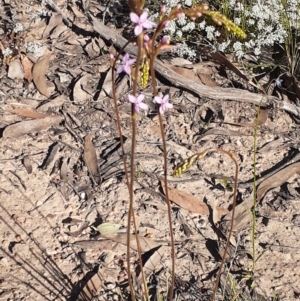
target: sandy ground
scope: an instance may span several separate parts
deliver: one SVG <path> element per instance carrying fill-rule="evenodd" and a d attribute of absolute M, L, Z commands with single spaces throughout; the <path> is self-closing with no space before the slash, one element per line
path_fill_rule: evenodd
<path fill-rule="evenodd" d="M 126 231 L 129 198 L 122 165 L 120 144 L 112 101 L 103 91 L 103 86 L 109 85 L 108 45 L 92 32 L 92 26 L 81 9 L 74 5 L 63 11 L 82 31 L 74 32 L 60 21 L 48 33 L 44 32 L 47 26 L 43 21 L 30 24 L 29 15 L 24 14 L 27 4 L 9 1 L 9 10 L 15 12 L 28 31 L 23 40 L 40 42 L 45 51 L 51 51 L 52 55 L 46 74 L 47 88 L 50 92 L 50 98 L 45 97 L 32 81 L 27 84 L 25 78 L 8 78 L 9 66 L 3 63 L 1 67 L 1 122 L 2 134 L 0 149 L 0 236 L 0 300 L 84 300 L 79 294 L 88 280 L 95 274 L 99 276 L 94 300 L 122 300 L 121 295 L 126 301 L 126 245 L 104 238 L 91 228 L 106 223 L 115 223 L 120 226 L 119 235 L 123 242 Z M 254 122 L 258 109 L 253 105 L 231 101 L 219 101 L 206 99 L 172 88 L 170 98 L 175 108 L 166 114 L 164 122 L 168 153 L 169 186 L 196 197 L 210 208 L 208 215 L 191 212 L 172 203 L 172 227 L 176 243 L 176 300 L 207 300 L 213 286 L 224 243 L 217 234 L 213 213 L 215 207 L 231 210 L 232 192 L 224 188 L 224 179 L 228 178 L 231 186 L 234 169 L 232 161 L 222 155 L 212 153 L 180 178 L 171 177 L 172 170 L 178 163 L 199 151 L 210 148 L 221 148 L 235 153 L 239 166 L 238 204 L 250 198 L 253 192 L 253 160 L 254 126 L 234 126 L 234 122 Z M 234 228 L 235 245 L 228 259 L 218 298 L 222 295 L 244 297 L 248 300 L 298 300 L 300 293 L 300 236 L 299 167 L 286 180 L 268 191 L 257 206 L 253 253 L 251 225 Z M 151 96 L 146 97 L 151 110 L 138 118 L 134 207 L 140 236 L 151 240 L 156 249 L 146 247 L 144 262 L 151 295 L 166 295 L 167 283 L 170 278 L 170 239 L 166 205 L 160 181 L 163 174 L 163 154 L 157 113 L 151 108 Z M 299 127 L 286 112 L 271 107 L 264 108 L 267 118 L 258 128 L 256 172 L 259 180 L 277 168 L 292 164 L 299 148 Z M 52 116 L 61 116 L 60 122 L 18 135 L 5 132 L 11 124 L 20 123 L 22 128 L 30 127 L 25 121 L 39 120 L 10 111 L 17 108 L 26 109 Z M 131 136 L 130 107 L 125 96 L 131 90 L 125 77 L 118 102 L 126 151 L 130 152 Z M 98 183 L 91 175 L 91 168 L 87 159 L 87 136 L 91 137 L 101 178 Z M 133 275 L 137 292 L 140 288 L 137 253 L 132 249 L 131 258 Z M 26 55 L 23 48 L 13 60 L 21 61 Z M 207 135 L 202 135 L 209 129 L 219 130 Z M 96 6 L 92 3 L 90 11 L 95 12 Z M 36 3 L 32 11 L 41 9 Z M 220 80 L 221 85 L 226 86 L 227 82 Z M 156 263 L 148 266 L 149 259 Z M 253 256 L 256 260 L 253 273 Z M 162 92 L 167 88 L 161 83 Z M 99 56 L 97 48 L 104 54 Z M 93 298 L 85 296 L 85 301 Z"/>

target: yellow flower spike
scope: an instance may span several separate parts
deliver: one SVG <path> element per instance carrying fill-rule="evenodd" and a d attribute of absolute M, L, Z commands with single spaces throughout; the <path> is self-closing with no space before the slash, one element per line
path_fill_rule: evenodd
<path fill-rule="evenodd" d="M 149 64 L 148 60 L 144 60 L 141 67 L 140 78 L 140 84 L 142 89 L 145 89 L 148 83 L 149 79 Z"/>
<path fill-rule="evenodd" d="M 182 173 L 183 173 L 192 166 L 194 162 L 198 159 L 198 154 L 196 154 L 190 157 L 191 158 L 186 159 L 181 163 L 177 166 L 173 173 L 174 178 L 175 177 L 178 177 L 182 175 Z"/>
<path fill-rule="evenodd" d="M 231 32 L 235 35 L 244 39 L 247 37 L 247 36 L 244 31 L 233 22 L 219 12 L 215 11 L 205 11 L 204 14 L 211 17 L 213 21 L 217 23 L 219 25 L 223 25 L 227 31 Z"/>

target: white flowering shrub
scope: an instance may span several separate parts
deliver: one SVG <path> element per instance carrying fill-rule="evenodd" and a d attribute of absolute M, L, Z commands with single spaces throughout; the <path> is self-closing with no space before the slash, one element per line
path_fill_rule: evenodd
<path fill-rule="evenodd" d="M 281 44 L 291 43 L 292 31 L 297 33 L 300 29 L 300 0 L 260 0 L 244 1 L 240 2 L 235 0 L 216 0 L 213 6 L 237 25 L 241 27 L 248 36 L 244 39 L 240 39 L 233 35 L 227 33 L 220 27 L 206 19 L 195 22 L 184 16 L 175 21 L 171 21 L 166 31 L 175 41 L 183 43 L 182 47 L 178 47 L 174 50 L 181 56 L 186 56 L 191 59 L 195 58 L 196 52 L 189 45 L 194 42 L 201 43 L 205 42 L 215 50 L 233 53 L 237 59 L 241 59 L 245 53 L 252 52 L 258 57 L 264 48 L 274 45 L 275 42 Z M 199 4 L 201 0 L 185 0 L 180 3 L 186 7 L 190 7 L 195 4 Z M 173 0 L 166 0 L 166 5 L 169 10 L 177 5 L 179 1 Z M 197 32 L 197 36 L 191 32 Z"/>

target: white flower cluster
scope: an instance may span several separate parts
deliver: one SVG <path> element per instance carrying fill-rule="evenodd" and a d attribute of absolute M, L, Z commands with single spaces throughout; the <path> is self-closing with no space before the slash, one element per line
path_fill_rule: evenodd
<path fill-rule="evenodd" d="M 36 53 L 39 48 L 43 46 L 39 43 L 29 42 L 27 44 L 26 42 L 24 46 L 26 50 L 29 53 Z"/>
<path fill-rule="evenodd" d="M 182 43 L 181 45 L 180 43 L 180 47 L 175 47 L 170 51 L 176 54 L 181 57 L 187 56 L 189 59 L 193 60 L 196 56 L 196 51 L 190 48 L 186 43 Z"/>
<path fill-rule="evenodd" d="M 2 49 L 2 54 L 6 57 L 10 56 L 13 52 L 8 46 L 7 49 L 6 47 L 3 51 Z"/>
<path fill-rule="evenodd" d="M 22 32 L 24 29 L 23 25 L 20 23 L 16 23 L 13 30 L 15 33 Z"/>
<path fill-rule="evenodd" d="M 288 31 L 292 29 L 300 32 L 300 0 L 255 0 L 251 1 L 251 5 L 244 4 L 235 0 L 227 0 L 227 11 L 231 14 L 226 16 L 233 21 L 239 26 L 243 28 L 247 35 L 247 39 L 240 41 L 234 37 L 221 41 L 217 38 L 221 35 L 216 26 L 209 24 L 205 20 L 195 23 L 184 15 L 176 20 L 171 21 L 166 30 L 171 37 L 179 42 L 188 41 L 189 34 L 195 29 L 202 32 L 205 38 L 212 44 L 214 49 L 226 52 L 233 52 L 238 59 L 242 58 L 245 53 L 253 51 L 255 55 L 259 56 L 264 47 L 273 46 L 275 42 L 284 43 L 288 35 Z M 183 55 L 189 56 L 193 52 L 185 43 L 180 52 Z M 178 4 L 178 0 L 166 0 L 166 5 L 169 11 Z M 184 6 L 191 6 L 194 1 L 190 0 L 182 0 Z M 223 1 L 217 0 L 221 8 Z"/>

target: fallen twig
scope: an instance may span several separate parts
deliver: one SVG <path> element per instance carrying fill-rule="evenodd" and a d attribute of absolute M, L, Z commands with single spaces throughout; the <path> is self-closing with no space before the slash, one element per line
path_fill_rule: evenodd
<path fill-rule="evenodd" d="M 196 94 L 201 97 L 204 97 L 212 99 L 227 100 L 231 100 L 243 102 L 248 102 L 257 105 L 266 106 L 272 103 L 278 108 L 282 109 L 297 116 L 300 116 L 300 109 L 293 104 L 280 101 L 277 97 L 260 94 L 252 93 L 248 91 L 234 88 L 209 87 L 183 77 L 179 74 L 169 68 L 160 61 L 156 59 L 155 62 L 155 71 L 162 76 L 175 86 L 187 90 Z M 95 31 L 100 34 L 100 36 L 114 44 L 117 48 L 122 48 L 128 41 L 113 30 L 104 25 L 100 20 L 90 15 L 93 25 Z M 128 53 L 135 56 L 137 52 L 136 46 L 130 44 L 124 49 Z"/>

